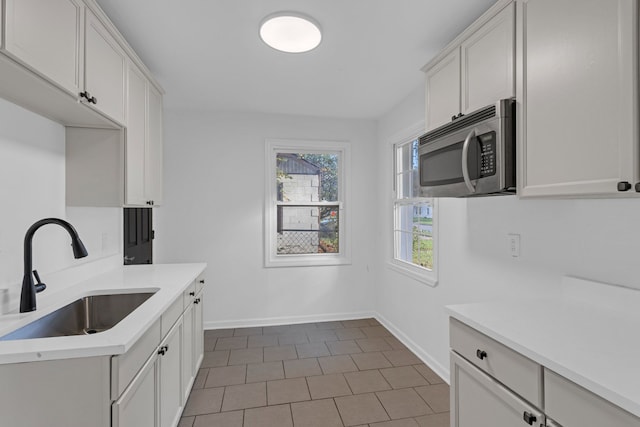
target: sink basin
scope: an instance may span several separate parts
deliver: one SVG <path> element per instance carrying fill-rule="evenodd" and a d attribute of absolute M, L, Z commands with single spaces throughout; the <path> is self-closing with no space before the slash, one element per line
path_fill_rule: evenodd
<path fill-rule="evenodd" d="M 156 292 L 142 292 L 140 293 L 129 293 L 98 295 L 83 297 L 37 320 L 1 337 L 0 341 L 53 337 L 94 334 L 110 329 L 122 320 L 152 296 Z"/>

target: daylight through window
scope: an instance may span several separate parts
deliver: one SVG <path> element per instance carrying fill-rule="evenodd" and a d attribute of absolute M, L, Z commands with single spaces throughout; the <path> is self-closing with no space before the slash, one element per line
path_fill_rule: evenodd
<path fill-rule="evenodd" d="M 436 226 L 435 203 L 433 199 L 419 197 L 418 152 L 418 139 L 394 145 L 395 157 L 394 177 L 395 181 L 394 216 L 394 254 L 393 263 L 419 279 L 428 283 L 435 284 L 436 278 L 436 247 L 437 239 Z"/>
<path fill-rule="evenodd" d="M 274 260 L 278 265 L 289 260 L 297 264 L 311 261 L 309 265 L 319 265 L 312 258 L 334 258 L 344 254 L 344 221 L 343 158 L 344 152 L 340 150 L 317 148 L 305 144 L 301 146 L 273 146 L 269 154 L 270 168 L 269 184 L 271 205 L 267 206 L 268 214 L 268 254 L 267 265 Z"/>

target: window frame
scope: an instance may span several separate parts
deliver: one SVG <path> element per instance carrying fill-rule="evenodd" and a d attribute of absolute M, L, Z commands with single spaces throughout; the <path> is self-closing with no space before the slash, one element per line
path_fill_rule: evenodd
<path fill-rule="evenodd" d="M 334 141 L 286 139 L 266 139 L 265 150 L 265 188 L 264 211 L 264 261 L 265 267 L 295 267 L 337 265 L 351 264 L 351 224 L 348 209 L 350 190 L 350 143 L 341 141 Z M 312 206 L 339 206 L 338 222 L 339 253 L 290 254 L 277 254 L 277 212 L 278 206 L 286 206 L 288 202 L 277 202 L 278 189 L 276 177 L 277 165 L 277 153 L 283 153 L 338 154 L 338 200 L 334 202 L 311 202 Z M 300 206 L 302 202 L 291 202 L 291 206 Z"/>
<path fill-rule="evenodd" d="M 391 269 L 429 286 L 434 287 L 438 285 L 438 261 L 439 233 L 438 198 L 432 198 L 417 197 L 411 198 L 398 198 L 399 175 L 400 176 L 398 152 L 404 145 L 409 144 L 418 139 L 424 132 L 422 125 L 418 125 L 413 129 L 404 133 L 404 135 L 392 139 L 390 144 L 392 149 L 391 164 L 392 177 L 391 216 L 391 249 L 390 258 L 388 265 Z M 425 202 L 431 204 L 433 223 L 432 228 L 433 250 L 433 269 L 430 270 L 410 262 L 397 258 L 398 248 L 398 239 L 396 231 L 399 229 L 398 224 L 398 212 L 400 207 L 405 206 L 415 206 Z"/>

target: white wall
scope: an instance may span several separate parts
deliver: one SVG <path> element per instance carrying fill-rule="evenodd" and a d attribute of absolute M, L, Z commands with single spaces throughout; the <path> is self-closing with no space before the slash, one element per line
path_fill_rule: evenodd
<path fill-rule="evenodd" d="M 121 247 L 121 209 L 74 208 L 67 210 L 65 206 L 65 130 L 63 126 L 0 99 L 0 224 L 0 288 L 10 288 L 11 300 L 10 304 L 14 309 L 18 304 L 20 287 L 23 273 L 23 241 L 25 232 L 32 223 L 46 217 L 66 218 L 76 227 L 90 255 L 81 262 L 90 262 L 119 252 Z M 62 228 L 49 225 L 39 230 L 34 237 L 33 252 L 34 267 L 41 273 L 42 280 L 46 283 L 47 273 L 57 271 L 79 263 L 73 258 L 68 235 Z"/>
<path fill-rule="evenodd" d="M 640 200 L 520 200 L 515 196 L 472 199 L 439 199 L 439 285 L 432 289 L 386 267 L 391 251 L 392 204 L 390 195 L 392 188 L 391 144 L 407 129 L 414 128 L 422 122 L 424 114 L 424 87 L 421 86 L 379 122 L 378 164 L 381 169 L 378 185 L 384 195 L 380 202 L 379 227 L 386 230 L 383 234 L 378 255 L 381 267 L 378 277 L 376 310 L 388 324 L 409 341 L 425 360 L 429 360 L 440 373 L 448 377 L 448 320 L 444 305 L 505 298 L 527 298 L 552 295 L 558 291 L 561 277 L 566 274 L 633 287 L 640 289 Z M 513 259 L 508 250 L 507 233 L 521 234 L 521 256 Z M 540 316 L 544 315 L 544 307 L 540 307 Z"/>
<path fill-rule="evenodd" d="M 155 210 L 155 262 L 203 261 L 208 263 L 205 314 L 205 327 L 218 327 L 318 320 L 370 313 L 374 304 L 372 263 L 375 253 L 377 193 L 371 184 L 376 174 L 376 127 L 374 121 L 335 120 L 277 115 L 166 111 L 165 117 L 165 203 Z M 290 268 L 264 268 L 263 239 L 263 217 L 266 138 L 337 140 L 348 140 L 352 146 L 351 187 L 352 198 L 346 207 L 353 219 L 352 240 L 352 265 Z"/>

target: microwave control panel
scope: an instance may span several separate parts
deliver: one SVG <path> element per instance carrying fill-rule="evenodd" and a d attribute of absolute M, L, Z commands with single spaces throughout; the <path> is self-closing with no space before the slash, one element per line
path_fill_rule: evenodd
<path fill-rule="evenodd" d="M 477 136 L 480 150 L 479 155 L 479 163 L 480 177 L 486 177 L 495 175 L 496 171 L 496 132 L 489 132 L 484 134 Z"/>

